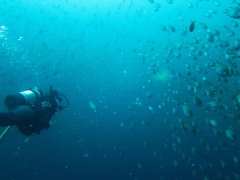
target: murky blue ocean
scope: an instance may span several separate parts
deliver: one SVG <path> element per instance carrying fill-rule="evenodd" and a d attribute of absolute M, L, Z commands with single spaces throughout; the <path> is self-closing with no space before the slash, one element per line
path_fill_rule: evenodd
<path fill-rule="evenodd" d="M 35 86 L 48 93 L 50 85 L 69 99 L 70 106 L 54 115 L 49 129 L 41 131 L 40 135 L 24 136 L 13 126 L 0 144 L 0 179 L 5 180 L 49 179 L 70 180 L 152 180 L 163 179 L 186 180 L 190 179 L 209 180 L 221 179 L 232 180 L 240 180 L 240 39 L 240 0 L 103 0 L 99 1 L 73 0 L 0 0 L 0 97 L 3 101 L 8 94 L 22 91 Z M 0 103 L 0 112 L 7 111 L 4 103 Z M 1 134 L 7 127 L 0 127 Z"/>

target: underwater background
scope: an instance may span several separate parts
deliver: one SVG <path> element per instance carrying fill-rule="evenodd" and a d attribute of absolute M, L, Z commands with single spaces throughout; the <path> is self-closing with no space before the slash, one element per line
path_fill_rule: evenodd
<path fill-rule="evenodd" d="M 91 0 L 0 0 L 0 91 L 2 102 L 0 106 L 2 112 L 7 110 L 2 100 L 9 94 L 22 91 L 35 86 L 48 93 L 50 85 L 69 99 L 70 107 L 54 114 L 50 129 L 41 131 L 40 135 L 24 136 L 13 126 L 0 145 L 0 179 L 6 180 L 39 179 L 95 179 L 99 180 L 114 179 L 144 180 L 167 179 L 203 179 L 240 179 L 240 143 L 239 139 L 240 117 L 240 91 L 239 84 L 240 36 L 239 26 L 240 10 L 239 1 L 223 0 L 105 0 L 99 1 Z M 6 127 L 1 127 L 0 132 L 4 131 Z"/>

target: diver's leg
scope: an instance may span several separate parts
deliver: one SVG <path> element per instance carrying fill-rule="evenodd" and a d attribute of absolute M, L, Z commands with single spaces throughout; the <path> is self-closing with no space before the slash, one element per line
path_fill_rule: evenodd
<path fill-rule="evenodd" d="M 30 136 L 31 134 L 35 132 L 37 127 L 36 128 L 35 122 L 37 117 L 35 112 L 31 107 L 27 106 L 20 106 L 20 107 L 14 110 L 13 113 L 14 118 L 16 122 L 16 126 L 20 132 L 24 135 Z"/>
<path fill-rule="evenodd" d="M 6 113 L 0 113 L 0 126 L 10 126 L 15 125 L 15 122 L 13 118 L 12 120 L 10 113 L 8 112 L 4 112 Z"/>
<path fill-rule="evenodd" d="M 8 112 L 4 113 L 0 113 L 0 126 L 9 126 L 16 125 L 20 124 L 25 123 L 36 116 L 35 112 L 28 106 L 18 106 L 18 107 L 11 109 Z"/>
<path fill-rule="evenodd" d="M 29 120 L 35 117 L 36 115 L 34 111 L 31 107 L 27 106 L 19 106 L 11 110 L 10 111 L 11 117 L 15 120 L 16 124 L 24 122 Z"/>

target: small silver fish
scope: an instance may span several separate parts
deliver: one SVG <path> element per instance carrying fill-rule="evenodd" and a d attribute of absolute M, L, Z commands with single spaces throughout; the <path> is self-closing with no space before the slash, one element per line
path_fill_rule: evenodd
<path fill-rule="evenodd" d="M 230 129 L 226 129 L 225 132 L 228 138 L 232 140 L 236 140 L 236 134 Z"/>
<path fill-rule="evenodd" d="M 194 116 L 193 115 L 192 111 L 188 105 L 184 104 L 182 106 L 183 111 L 186 116 L 190 118 Z"/>

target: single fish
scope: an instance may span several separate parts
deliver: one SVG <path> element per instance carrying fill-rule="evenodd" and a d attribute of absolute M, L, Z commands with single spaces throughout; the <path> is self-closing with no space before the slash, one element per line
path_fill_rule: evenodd
<path fill-rule="evenodd" d="M 190 118 L 193 117 L 193 113 L 189 106 L 185 104 L 183 104 L 182 107 L 183 111 L 186 116 Z"/>
<path fill-rule="evenodd" d="M 226 129 L 225 132 L 228 138 L 232 140 L 236 140 L 236 134 L 230 129 Z"/>
<path fill-rule="evenodd" d="M 192 32 L 194 31 L 195 27 L 195 21 L 192 21 L 189 27 L 189 31 Z"/>

